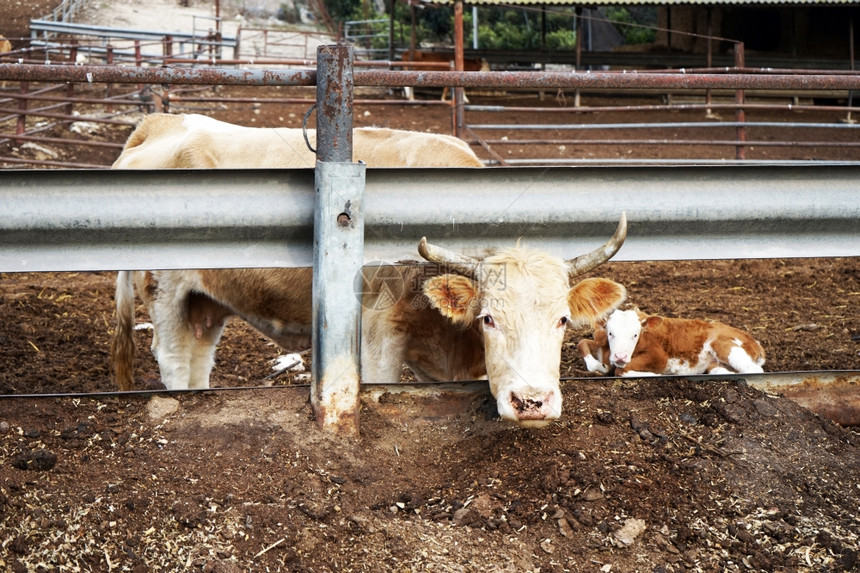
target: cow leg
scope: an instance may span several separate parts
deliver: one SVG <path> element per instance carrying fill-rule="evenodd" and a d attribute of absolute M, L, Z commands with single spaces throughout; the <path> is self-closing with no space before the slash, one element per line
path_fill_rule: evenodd
<path fill-rule="evenodd" d="M 716 366 L 708 370 L 708 374 L 718 375 L 729 374 L 735 373 L 733 371 L 728 369 L 722 366 Z"/>
<path fill-rule="evenodd" d="M 602 362 L 603 354 L 601 347 L 593 341 L 586 339 L 582 339 L 577 346 L 577 350 L 584 361 L 588 372 L 599 372 L 603 374 L 608 374 L 610 369 L 608 365 Z"/>
<path fill-rule="evenodd" d="M 158 363 L 162 382 L 168 390 L 185 389 L 190 388 L 191 376 L 191 356 L 194 340 L 193 333 L 187 324 L 184 312 L 178 308 L 173 308 L 157 300 L 152 318 L 154 329 L 152 351 Z"/>
<path fill-rule="evenodd" d="M 625 370 L 621 372 L 620 377 L 640 377 L 657 376 L 662 375 L 657 373 L 644 371 L 629 370 Z M 616 369 L 616 375 L 618 372 Z"/>
<path fill-rule="evenodd" d="M 181 273 L 166 272 L 154 273 L 155 279 L 150 287 L 148 305 L 154 329 L 152 351 L 159 365 L 162 382 L 168 390 L 209 387 L 209 373 L 214 363 L 215 346 L 223 330 L 223 320 L 217 320 L 210 324 L 206 318 L 215 311 L 208 310 L 203 303 L 203 299 L 193 294 L 190 285 L 185 282 Z M 201 323 L 209 326 L 201 329 Z"/>
<path fill-rule="evenodd" d="M 395 331 L 389 333 L 371 332 L 365 329 L 366 324 L 373 322 L 366 317 L 371 313 L 366 312 L 362 319 L 361 374 L 362 382 L 379 383 L 399 383 L 403 364 L 406 340 L 405 334 Z"/>
<path fill-rule="evenodd" d="M 730 368 L 725 371 L 728 373 L 736 372 L 739 373 L 763 373 L 763 367 L 753 359 L 740 344 L 733 339 L 719 339 L 713 344 L 713 348 L 721 364 Z"/>
<path fill-rule="evenodd" d="M 736 372 L 743 373 L 762 373 L 763 369 L 761 365 L 755 362 L 743 348 L 738 346 L 734 346 L 727 356 L 727 360 L 729 364 Z"/>
<path fill-rule="evenodd" d="M 191 348 L 189 375 L 189 388 L 208 388 L 210 374 L 215 362 L 215 352 L 216 348 L 224 329 L 224 323 L 219 323 L 207 329 L 201 337 L 194 336 L 192 341 Z"/>
<path fill-rule="evenodd" d="M 156 311 L 153 319 L 155 332 L 153 338 L 152 350 L 158 362 L 163 385 L 168 389 L 209 388 L 209 374 L 214 366 L 214 356 L 217 343 L 223 331 L 223 324 L 217 324 L 205 330 L 199 338 L 195 334 L 195 328 L 188 320 L 184 303 L 169 306 L 156 304 Z"/>

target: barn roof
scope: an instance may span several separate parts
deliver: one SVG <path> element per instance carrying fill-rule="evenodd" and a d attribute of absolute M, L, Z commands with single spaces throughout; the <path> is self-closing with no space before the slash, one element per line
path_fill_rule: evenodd
<path fill-rule="evenodd" d="M 659 6 L 696 4 L 701 5 L 770 5 L 813 6 L 836 5 L 860 5 L 860 0 L 614 0 L 610 1 L 606 0 L 464 0 L 464 5 L 571 5 L 588 6 L 623 5 L 655 5 Z M 439 4 L 453 4 L 455 0 L 420 0 L 424 2 Z"/>

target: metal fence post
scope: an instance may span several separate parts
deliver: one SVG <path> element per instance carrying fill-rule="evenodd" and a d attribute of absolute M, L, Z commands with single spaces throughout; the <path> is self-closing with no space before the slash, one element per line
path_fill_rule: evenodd
<path fill-rule="evenodd" d="M 741 160 L 745 160 L 745 151 L 746 131 L 742 124 L 745 122 L 745 110 L 743 106 L 745 102 L 745 93 L 743 89 L 737 89 L 735 92 L 735 102 L 738 106 L 736 113 L 736 121 L 740 124 L 736 129 L 736 138 L 738 142 L 736 149 L 736 159 Z M 741 71 L 745 66 L 745 55 L 744 44 L 738 41 L 734 46 L 735 67 Z"/>
<path fill-rule="evenodd" d="M 359 390 L 360 374 L 359 362 L 361 305 L 354 286 L 355 278 L 360 274 L 363 259 L 365 165 L 352 162 L 352 141 L 354 80 L 353 75 L 354 53 L 351 45 L 320 46 L 317 50 L 317 160 L 315 172 L 313 304 L 312 317 L 312 374 L 311 401 L 318 424 L 328 431 L 358 435 Z"/>

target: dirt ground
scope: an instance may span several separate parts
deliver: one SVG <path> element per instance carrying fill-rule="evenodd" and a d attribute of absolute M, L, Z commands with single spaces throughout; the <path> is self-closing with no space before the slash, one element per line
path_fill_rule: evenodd
<path fill-rule="evenodd" d="M 269 378 L 278 349 L 242 322 L 231 322 L 219 348 L 212 391 L 188 393 L 91 394 L 35 397 L 30 394 L 112 391 L 108 354 L 113 312 L 113 273 L 0 273 L 0 497 L 0 569 L 11 571 L 202 571 L 210 573 L 249 571 L 679 572 L 684 571 L 855 571 L 860 569 L 860 435 L 809 412 L 788 399 L 756 391 L 740 380 L 622 380 L 588 377 L 570 350 L 587 332 L 569 332 L 563 357 L 564 411 L 561 420 L 542 430 L 523 430 L 500 422 L 487 392 L 467 392 L 445 397 L 364 392 L 359 438 L 334 437 L 317 430 L 300 373 Z M 769 371 L 860 369 L 860 279 L 856 259 L 822 259 L 609 263 L 592 272 L 626 284 L 631 302 L 651 313 L 716 319 L 751 331 L 765 346 Z M 428 105 L 403 108 L 357 107 L 355 123 L 447 132 L 451 123 L 446 108 Z M 300 125 L 305 107 L 245 104 L 192 110 L 248 125 Z M 158 369 L 148 349 L 150 331 L 138 331 L 137 383 L 142 390 L 158 387 Z M 114 158 L 109 151 L 67 156 L 108 166 Z M 123 142 L 129 129 L 113 129 L 98 136 Z M 787 147 L 778 158 L 802 152 Z M 679 149 L 653 149 L 677 157 Z M 569 153 L 594 153 L 586 146 Z"/>

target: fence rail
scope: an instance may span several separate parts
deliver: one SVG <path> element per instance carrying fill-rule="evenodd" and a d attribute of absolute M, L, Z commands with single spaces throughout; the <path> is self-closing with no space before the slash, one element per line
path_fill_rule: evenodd
<path fill-rule="evenodd" d="M 83 51 L 90 55 L 99 54 L 105 57 L 109 52 L 118 61 L 128 61 L 140 63 L 139 45 L 133 43 L 145 42 L 149 45 L 158 45 L 161 49 L 161 53 L 151 52 L 143 54 L 144 60 L 174 55 L 200 56 L 204 54 L 211 58 L 215 55 L 220 59 L 223 48 L 230 48 L 235 53 L 237 37 L 223 36 L 220 32 L 190 33 L 119 28 L 48 20 L 30 20 L 31 47 L 42 48 L 48 54 L 62 54 L 68 44 L 58 41 L 60 36 L 74 38 L 76 45 L 91 38 L 99 39 L 103 45 L 81 44 Z M 178 45 L 178 51 L 174 49 L 174 44 Z"/>
<path fill-rule="evenodd" d="M 477 252 L 488 244 L 508 244 L 527 234 L 531 245 L 565 257 L 598 246 L 624 209 L 630 221 L 629 238 L 615 259 L 632 260 L 860 256 L 860 204 L 856 188 L 860 166 L 827 164 L 809 166 L 649 168 L 607 169 L 603 168 L 487 170 L 366 170 L 365 260 L 397 260 L 414 256 L 418 238 L 425 235 L 459 250 Z M 59 270 L 114 270 L 118 269 L 311 266 L 314 182 L 312 169 L 287 171 L 249 170 L 138 172 L 127 171 L 0 173 L 0 198 L 5 209 L 0 214 L 0 272 Z"/>
<path fill-rule="evenodd" d="M 74 17 L 76 13 L 86 5 L 87 0 L 61 0 L 63 1 L 41 20 L 57 22 L 70 22 Z"/>
<path fill-rule="evenodd" d="M 860 74 L 849 72 L 811 72 L 803 75 L 787 70 L 758 70 L 627 73 L 390 71 L 384 62 L 359 62 L 354 74 L 356 85 L 380 88 L 404 86 L 431 88 L 461 85 L 508 91 L 524 89 L 566 92 L 609 91 L 619 94 L 649 90 L 664 93 L 697 93 L 701 103 L 672 102 L 654 105 L 567 105 L 531 107 L 460 104 L 438 100 L 410 101 L 389 98 L 356 100 L 356 106 L 449 105 L 459 129 L 455 133 L 471 144 L 485 148 L 488 165 L 540 165 L 686 163 L 696 160 L 648 156 L 649 146 L 709 148 L 709 155 L 697 159 L 704 163 L 747 159 L 747 150 L 756 149 L 760 161 L 765 157 L 760 150 L 775 147 L 805 149 L 792 154 L 795 160 L 812 157 L 821 160 L 857 158 L 860 139 L 850 135 L 858 128 L 853 118 L 860 107 L 849 105 L 813 105 L 812 98 L 819 93 L 848 95 L 860 86 Z M 314 100 L 310 91 L 307 97 L 239 98 L 200 92 L 211 85 L 313 86 L 317 75 L 310 61 L 291 61 L 301 68 L 222 68 L 196 67 L 200 60 L 176 58 L 163 61 L 182 62 L 178 67 L 142 68 L 141 46 L 136 46 L 136 66 L 49 65 L 30 63 L 0 64 L 0 79 L 18 81 L 19 93 L 0 92 L 0 121 L 17 122 L 16 135 L 37 136 L 33 124 L 63 109 L 66 117 L 53 116 L 57 122 L 75 122 L 74 107 L 83 104 L 75 86 L 88 82 L 107 84 L 102 101 L 106 114 L 84 113 L 89 116 L 134 111 L 168 111 L 172 104 L 189 111 L 206 103 L 270 105 L 297 103 L 310 106 Z M 599 147 L 624 146 L 636 152 L 622 157 L 559 156 L 559 146 Z M 703 97 L 718 92 L 763 90 L 770 94 L 782 94 L 782 99 L 719 101 Z M 667 113 L 684 112 L 692 121 L 634 123 L 623 119 L 628 112 Z M 48 110 L 44 95 L 35 91 L 46 84 L 66 91 L 67 105 Z M 795 116 L 779 124 L 752 118 L 771 111 Z M 507 119 L 523 112 L 542 118 L 542 123 L 512 122 Z M 527 146 L 538 151 L 529 159 L 517 157 L 515 149 Z M 683 135 L 704 129 L 713 130 L 711 138 Z M 604 112 L 615 114 L 616 120 L 593 119 Z M 87 103 L 96 103 L 93 90 L 87 90 Z M 492 121 L 491 115 L 505 116 L 504 123 Z M 8 137 L 13 129 L 0 127 L 0 133 Z M 798 99 L 798 94 L 807 94 L 805 102 Z M 805 113 L 820 119 L 803 119 Z M 186 91 L 192 83 L 198 91 Z"/>

